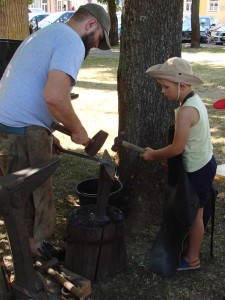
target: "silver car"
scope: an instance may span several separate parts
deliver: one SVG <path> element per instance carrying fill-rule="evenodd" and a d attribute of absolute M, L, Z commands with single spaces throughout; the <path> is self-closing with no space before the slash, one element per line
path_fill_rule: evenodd
<path fill-rule="evenodd" d="M 75 11 L 64 11 L 62 12 L 58 12 L 52 13 L 47 17 L 46 18 L 39 22 L 39 29 L 43 28 L 53 23 L 57 22 L 61 22 L 65 23 L 67 21 L 71 18 Z"/>
<path fill-rule="evenodd" d="M 215 34 L 214 39 L 213 41 L 218 45 L 223 45 L 223 44 L 225 41 L 225 26 L 223 26 L 217 30 Z"/>

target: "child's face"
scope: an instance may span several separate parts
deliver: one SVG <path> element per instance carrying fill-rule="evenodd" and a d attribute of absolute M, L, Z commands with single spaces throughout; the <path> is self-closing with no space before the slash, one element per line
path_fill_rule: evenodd
<path fill-rule="evenodd" d="M 162 88 L 162 92 L 166 98 L 167 97 L 170 100 L 177 100 L 178 96 L 178 83 L 176 83 L 163 79 L 157 79 L 157 80 L 160 84 Z"/>

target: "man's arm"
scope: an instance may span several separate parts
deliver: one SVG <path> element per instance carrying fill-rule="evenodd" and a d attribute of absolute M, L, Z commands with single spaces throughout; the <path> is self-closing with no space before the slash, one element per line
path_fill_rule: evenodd
<path fill-rule="evenodd" d="M 51 70 L 48 74 L 48 78 L 44 90 L 44 97 L 49 111 L 55 119 L 62 123 L 65 127 L 69 129 L 71 133 L 71 137 L 72 141 L 78 144 L 84 144 L 84 145 L 88 144 L 89 139 L 87 133 L 80 120 L 76 114 L 74 110 L 72 105 L 70 96 L 71 90 L 71 77 L 65 73 L 61 71 L 55 70 Z"/>

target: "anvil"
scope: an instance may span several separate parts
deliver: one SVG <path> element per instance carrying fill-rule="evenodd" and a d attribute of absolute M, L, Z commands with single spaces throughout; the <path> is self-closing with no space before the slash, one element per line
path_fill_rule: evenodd
<path fill-rule="evenodd" d="M 59 164 L 59 160 L 50 160 L 50 161 L 42 165 L 30 168 L 27 168 L 0 178 L 0 213 L 3 217 L 11 248 L 14 265 L 15 275 L 15 279 L 12 285 L 14 288 L 14 299 L 23 299 L 23 294 L 25 299 L 29 296 L 34 299 L 43 300 L 47 299 L 47 295 L 44 290 L 44 284 L 34 269 L 32 255 L 30 249 L 28 236 L 24 220 L 24 211 L 25 199 L 51 175 L 56 169 Z"/>

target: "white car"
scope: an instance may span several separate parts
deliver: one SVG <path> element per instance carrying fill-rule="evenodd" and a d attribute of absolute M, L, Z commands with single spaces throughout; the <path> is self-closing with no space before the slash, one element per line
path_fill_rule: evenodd
<path fill-rule="evenodd" d="M 34 33 L 32 32 L 37 31 L 39 26 L 38 26 L 40 21 L 41 21 L 48 16 L 49 16 L 49 13 L 44 12 L 38 13 L 28 13 L 29 25 L 30 33 Z"/>
<path fill-rule="evenodd" d="M 213 41 L 218 45 L 223 45 L 224 42 L 225 44 L 225 26 L 220 27 L 222 28 L 217 29 L 216 33 L 215 33 Z"/>
<path fill-rule="evenodd" d="M 31 13 L 44 13 L 45 11 L 41 8 L 28 8 L 28 12 Z"/>
<path fill-rule="evenodd" d="M 38 24 L 39 28 L 40 29 L 45 27 L 53 23 L 57 22 L 61 22 L 65 23 L 67 21 L 71 18 L 75 11 L 61 11 L 63 12 L 58 12 L 52 13 L 47 17 L 44 19 Z"/>

